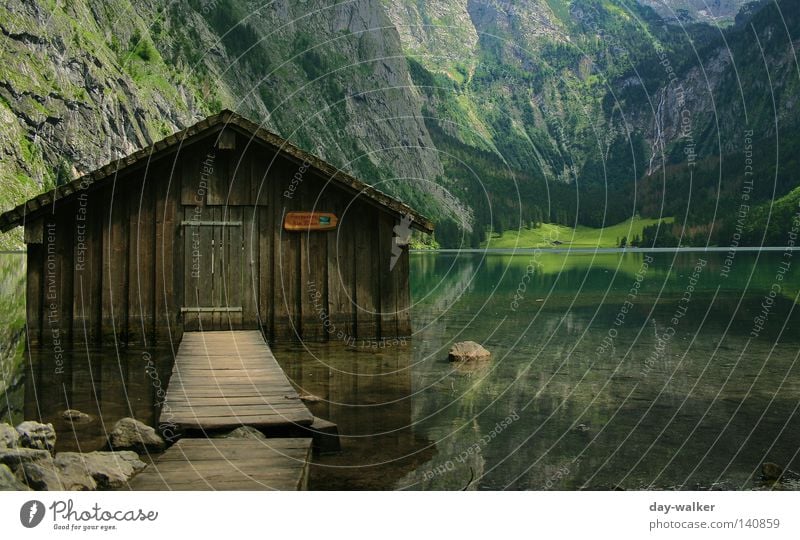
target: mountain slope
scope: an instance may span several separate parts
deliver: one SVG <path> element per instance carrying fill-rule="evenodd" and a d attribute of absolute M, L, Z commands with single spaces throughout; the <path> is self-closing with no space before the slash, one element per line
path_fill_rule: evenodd
<path fill-rule="evenodd" d="M 472 245 L 479 243 L 485 227 L 503 230 L 543 222 L 596 227 L 621 222 L 640 212 L 657 218 L 664 209 L 664 182 L 682 185 L 680 169 L 740 153 L 743 125 L 754 131 L 751 137 L 766 148 L 780 131 L 794 128 L 798 76 L 794 51 L 799 9 L 786 0 L 759 9 L 750 5 L 731 27 L 716 27 L 720 20 L 730 21 L 741 0 L 712 1 L 705 16 L 693 0 L 431 0 L 329 2 L 324 0 L 255 2 L 244 0 L 170 2 L 163 0 L 76 0 L 63 5 L 49 0 L 11 0 L 0 7 L 0 107 L 2 148 L 0 204 L 4 209 L 65 178 L 94 168 L 225 107 L 232 108 L 454 227 L 465 230 Z M 685 4 L 690 8 L 680 21 L 659 15 Z M 708 221 L 708 208 L 694 212 L 693 222 Z M 681 216 L 681 204 L 670 204 L 671 215 Z M 798 183 L 795 179 L 780 187 L 783 193 Z"/>

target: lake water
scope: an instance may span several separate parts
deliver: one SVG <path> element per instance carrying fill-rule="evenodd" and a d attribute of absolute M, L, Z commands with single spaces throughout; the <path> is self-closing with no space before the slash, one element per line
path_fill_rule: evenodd
<path fill-rule="evenodd" d="M 411 255 L 414 337 L 404 343 L 346 345 L 339 343 L 273 345 L 273 351 L 298 389 L 324 398 L 308 405 L 316 415 L 337 422 L 342 438 L 342 453 L 316 458 L 310 484 L 315 489 L 757 489 L 760 464 L 768 460 L 800 470 L 800 332 L 795 308 L 800 279 L 800 252 L 737 252 L 732 259 L 726 252 L 526 253 L 514 255 L 503 253 L 416 253 Z M 98 417 L 80 433 L 62 434 L 62 447 L 92 448 L 103 440 L 103 425 L 130 413 L 149 420 L 157 384 L 164 384 L 169 372 L 169 351 L 86 351 L 72 354 L 63 380 L 49 377 L 53 364 L 46 354 L 19 361 L 20 354 L 4 353 L 1 389 L 6 388 L 4 414 L 17 419 L 35 414 L 55 421 L 68 402 Z M 1 255 L 4 319 L 19 325 L 18 287 L 20 255 Z M 447 361 L 450 344 L 465 340 L 479 341 L 493 353 L 491 361 L 461 366 Z"/>

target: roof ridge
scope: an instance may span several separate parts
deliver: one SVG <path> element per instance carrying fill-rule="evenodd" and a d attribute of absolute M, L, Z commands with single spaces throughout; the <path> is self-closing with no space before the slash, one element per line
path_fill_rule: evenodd
<path fill-rule="evenodd" d="M 193 124 L 129 154 L 113 160 L 66 183 L 38 195 L 0 215 L 0 231 L 5 232 L 24 223 L 27 216 L 32 213 L 38 213 L 45 207 L 114 175 L 138 163 L 143 159 L 156 153 L 169 150 L 182 143 L 188 138 L 199 136 L 205 131 L 219 126 L 234 125 L 250 133 L 265 143 L 276 147 L 277 151 L 305 161 L 322 173 L 329 175 L 330 179 L 366 195 L 377 203 L 397 213 L 408 215 L 423 231 L 432 232 L 433 224 L 430 220 L 412 209 L 402 201 L 369 184 L 354 177 L 347 171 L 326 161 L 320 157 L 295 145 L 288 140 L 230 109 L 223 109 L 217 113 L 201 119 Z"/>

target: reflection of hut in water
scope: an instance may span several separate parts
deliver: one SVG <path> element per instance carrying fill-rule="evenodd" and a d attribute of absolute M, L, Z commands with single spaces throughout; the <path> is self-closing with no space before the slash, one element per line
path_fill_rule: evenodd
<path fill-rule="evenodd" d="M 402 343 L 379 348 L 363 347 L 356 350 L 337 341 L 324 344 L 290 345 L 274 348 L 288 376 L 299 392 L 318 396 L 322 401 L 307 404 L 315 416 L 329 419 L 338 425 L 342 449 L 341 454 L 321 457 L 312 469 L 311 485 L 327 489 L 387 489 L 395 487 L 395 482 L 430 459 L 437 452 L 431 442 L 418 434 L 413 426 L 412 409 L 411 347 Z"/>
<path fill-rule="evenodd" d="M 58 435 L 57 451 L 87 451 L 98 450 L 107 444 L 107 434 L 118 419 L 125 417 L 134 417 L 150 425 L 156 425 L 164 390 L 172 367 L 172 355 L 170 350 L 151 349 L 147 351 L 128 350 L 117 353 L 114 349 L 66 351 L 55 356 L 52 351 L 35 348 L 29 351 L 30 363 L 26 369 L 24 391 L 24 418 L 53 424 Z M 66 409 L 76 409 L 89 415 L 88 419 L 72 421 L 62 415 Z"/>
<path fill-rule="evenodd" d="M 30 341 L 50 344 L 99 339 L 139 343 L 154 339 L 175 340 L 186 330 L 261 329 L 269 339 L 326 340 L 331 333 L 326 321 L 348 338 L 376 339 L 410 335 L 407 239 L 413 229 L 432 232 L 432 223 L 401 202 L 364 183 L 230 111 L 223 111 L 159 142 L 35 198 L 0 216 L 0 231 L 24 225 L 27 250 L 27 318 Z"/>

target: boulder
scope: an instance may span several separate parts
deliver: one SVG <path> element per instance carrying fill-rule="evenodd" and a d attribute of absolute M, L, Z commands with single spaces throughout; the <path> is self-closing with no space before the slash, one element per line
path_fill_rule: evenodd
<path fill-rule="evenodd" d="M 491 355 L 491 353 L 479 344 L 473 341 L 465 341 L 454 344 L 450 349 L 448 357 L 451 362 L 458 362 L 480 360 L 488 359 Z"/>
<path fill-rule="evenodd" d="M 762 463 L 762 475 L 765 480 L 770 481 L 779 481 L 783 482 L 790 481 L 796 481 L 800 480 L 800 474 L 794 471 L 786 469 L 775 463 L 769 462 Z"/>
<path fill-rule="evenodd" d="M 59 464 L 53 461 L 42 461 L 31 463 L 24 463 L 17 472 L 17 477 L 31 488 L 37 491 L 86 491 L 96 489 L 97 485 L 84 466 L 73 462 Z"/>
<path fill-rule="evenodd" d="M 298 396 L 300 400 L 310 403 L 314 403 L 318 402 L 323 401 L 320 397 L 310 393 L 303 393 Z"/>
<path fill-rule="evenodd" d="M 159 452 L 163 451 L 166 445 L 164 440 L 156 433 L 155 429 L 139 421 L 132 418 L 123 418 L 114 425 L 109 437 L 109 443 L 112 449 L 118 449 L 131 450 L 141 453 Z"/>
<path fill-rule="evenodd" d="M 129 451 L 112 452 L 97 451 L 89 453 L 61 452 L 56 455 L 54 462 L 59 471 L 82 471 L 95 481 L 97 489 L 104 490 L 121 488 L 126 486 L 129 479 L 146 466 L 135 452 Z"/>
<path fill-rule="evenodd" d="M 249 426 L 241 426 L 228 433 L 219 436 L 216 438 L 235 439 L 258 439 L 256 440 L 266 439 L 266 436 L 256 428 Z"/>
<path fill-rule="evenodd" d="M 45 424 L 33 421 L 24 421 L 16 427 L 19 437 L 18 445 L 26 448 L 41 449 L 46 450 L 52 453 L 55 447 L 56 441 L 56 433 L 51 423 Z"/>
<path fill-rule="evenodd" d="M 573 430 L 574 432 L 583 433 L 589 432 L 592 429 L 588 425 L 581 423 L 574 427 Z"/>
<path fill-rule="evenodd" d="M 776 481 L 780 479 L 783 473 L 783 468 L 775 463 L 770 462 L 766 462 L 762 464 L 762 475 L 765 480 L 772 481 Z"/>
<path fill-rule="evenodd" d="M 49 451 L 45 450 L 25 448 L 13 448 L 9 449 L 0 449 L 0 464 L 5 465 L 14 472 L 23 464 L 49 460 L 51 457 Z"/>
<path fill-rule="evenodd" d="M 5 423 L 0 423 L 0 449 L 11 448 L 17 447 L 19 438 L 19 434 L 13 426 Z"/>
<path fill-rule="evenodd" d="M 0 491 L 25 491 L 30 489 L 24 483 L 20 482 L 10 469 L 5 465 L 0 464 Z"/>
<path fill-rule="evenodd" d="M 86 423 L 91 420 L 91 416 L 78 410 L 74 409 L 67 409 L 60 414 L 62 418 L 69 421 L 73 423 Z"/>

